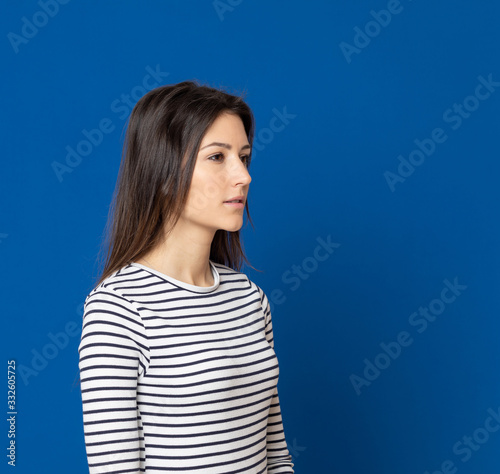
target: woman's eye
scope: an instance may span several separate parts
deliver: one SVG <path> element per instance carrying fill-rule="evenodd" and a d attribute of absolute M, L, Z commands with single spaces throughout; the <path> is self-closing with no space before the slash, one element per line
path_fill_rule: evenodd
<path fill-rule="evenodd" d="M 208 158 L 210 160 L 211 160 L 213 159 L 211 158 L 223 157 L 223 154 L 222 153 L 218 153 L 214 155 L 213 155 Z M 214 161 L 219 161 L 217 160 L 213 160 Z"/>
<path fill-rule="evenodd" d="M 209 160 L 218 162 L 222 161 L 223 158 L 224 160 L 224 154 L 222 153 L 218 153 L 207 158 L 209 159 Z M 242 157 L 241 155 L 241 160 L 246 164 L 244 165 L 248 166 L 250 161 L 250 156 L 248 155 L 243 155 Z"/>

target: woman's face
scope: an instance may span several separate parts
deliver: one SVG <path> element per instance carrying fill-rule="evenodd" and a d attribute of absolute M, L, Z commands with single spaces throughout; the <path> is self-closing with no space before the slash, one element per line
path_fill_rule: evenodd
<path fill-rule="evenodd" d="M 251 178 L 247 169 L 248 159 L 251 150 L 242 121 L 239 116 L 228 113 L 222 113 L 214 122 L 203 137 L 195 165 L 187 201 L 182 216 L 184 220 L 201 227 L 208 228 L 213 234 L 217 230 L 236 231 L 240 229 L 243 223 L 243 214 Z M 225 202 L 237 198 L 242 199 L 240 204 L 232 204 Z"/>

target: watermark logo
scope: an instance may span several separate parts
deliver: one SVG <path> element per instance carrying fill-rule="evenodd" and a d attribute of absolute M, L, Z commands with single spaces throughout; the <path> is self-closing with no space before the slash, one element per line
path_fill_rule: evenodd
<path fill-rule="evenodd" d="M 24 15 L 21 19 L 22 25 L 20 33 L 8 32 L 7 37 L 16 55 L 19 51 L 19 45 L 26 44 L 37 35 L 40 29 L 46 26 L 51 18 L 55 17 L 58 13 L 61 5 L 67 4 L 71 0 L 39 0 L 37 3 L 41 10 L 36 11 L 31 17 L 30 19 Z"/>
<path fill-rule="evenodd" d="M 298 114 L 292 114 L 287 111 L 286 105 L 281 111 L 276 108 L 272 108 L 273 115 L 269 122 L 267 127 L 260 128 L 256 133 L 253 141 L 252 156 L 252 161 L 256 156 L 258 151 L 263 151 L 267 145 L 273 141 L 276 133 L 282 132 L 290 123 L 290 121 L 296 118 Z"/>
<path fill-rule="evenodd" d="M 324 239 L 318 236 L 316 239 L 317 244 L 312 253 L 312 256 L 305 257 L 300 264 L 292 264 L 290 268 L 284 271 L 281 276 L 281 281 L 290 287 L 286 290 L 293 291 L 298 290 L 303 281 L 307 280 L 319 268 L 319 262 L 323 262 L 330 258 L 333 253 L 340 247 L 339 243 L 332 242 L 331 234 Z M 282 305 L 287 299 L 285 292 L 281 289 L 275 288 L 269 292 L 268 298 L 271 312 L 274 312 L 274 305 Z"/>
<path fill-rule="evenodd" d="M 381 351 L 374 357 L 372 361 L 366 358 L 363 361 L 364 366 L 362 375 L 351 374 L 349 379 L 358 397 L 362 392 L 362 387 L 369 387 L 375 380 L 379 378 L 382 372 L 390 367 L 392 363 L 400 357 L 404 348 L 413 344 L 414 339 L 409 331 L 403 330 L 396 336 L 396 340 L 387 343 L 383 342 L 379 344 Z M 458 277 L 454 277 L 453 283 L 447 279 L 443 280 L 444 286 L 440 293 L 440 297 L 430 301 L 427 306 L 420 306 L 417 311 L 412 313 L 408 319 L 408 324 L 412 327 L 416 327 L 416 332 L 420 334 L 427 330 L 430 324 L 436 321 L 438 316 L 442 314 L 445 310 L 447 305 L 453 303 L 462 293 L 468 286 L 458 283 Z"/>
<path fill-rule="evenodd" d="M 75 146 L 67 145 L 65 148 L 66 154 L 64 162 L 52 161 L 51 166 L 59 182 L 64 181 L 64 175 L 73 171 L 76 167 L 82 163 L 84 157 L 88 157 L 103 141 L 105 135 L 108 135 L 114 131 L 116 127 L 112 119 L 105 117 L 99 121 L 97 127 L 89 130 L 85 129 L 81 131 L 83 137 Z M 137 101 L 150 90 L 160 85 L 170 73 L 162 72 L 157 64 L 154 70 L 150 65 L 145 68 L 147 73 L 143 78 L 141 84 L 133 87 L 128 94 L 121 94 L 120 97 L 112 101 L 110 105 L 110 109 L 113 113 L 118 114 L 118 118 L 123 121 L 127 117 Z"/>
<path fill-rule="evenodd" d="M 19 364 L 17 368 L 25 386 L 29 385 L 30 377 L 36 376 L 48 366 L 51 360 L 53 360 L 68 346 L 70 339 L 80 335 L 82 326 L 74 321 L 70 321 L 65 324 L 63 331 L 54 333 L 50 332 L 46 335 L 49 340 L 41 349 L 35 348 L 31 349 L 31 363 L 28 365 Z M 76 308 L 77 315 L 83 315 L 83 303 Z"/>
<path fill-rule="evenodd" d="M 373 19 L 367 22 L 362 29 L 358 26 L 354 27 L 354 36 L 351 44 L 345 41 L 339 42 L 339 47 L 349 65 L 352 61 L 352 55 L 355 54 L 359 55 L 371 42 L 375 38 L 381 33 L 382 29 L 387 27 L 391 22 L 394 15 L 400 14 L 403 10 L 403 6 L 401 5 L 399 0 L 389 0 L 386 9 L 383 9 L 377 12 L 373 10 L 370 11 L 370 14 Z"/>
<path fill-rule="evenodd" d="M 293 437 L 292 445 L 288 447 L 290 453 L 292 458 L 292 462 L 295 462 L 302 452 L 304 452 L 307 448 L 308 447 L 298 445 L 297 439 Z"/>
<path fill-rule="evenodd" d="M 439 144 L 443 144 L 448 140 L 449 136 L 442 127 L 437 127 L 432 130 L 429 138 L 419 139 L 413 140 L 416 147 L 409 154 L 407 158 L 402 155 L 397 156 L 399 163 L 396 171 L 385 171 L 383 175 L 390 190 L 394 192 L 398 183 L 403 183 L 414 173 L 415 169 L 423 164 L 427 158 L 434 154 Z M 443 112 L 442 117 L 443 121 L 450 126 L 452 131 L 458 130 L 467 119 L 479 108 L 481 101 L 487 100 L 496 90 L 500 86 L 500 82 L 493 80 L 491 72 L 486 78 L 481 75 L 477 77 L 478 83 L 472 95 L 468 95 L 459 103 L 454 103 L 452 107 L 448 108 Z"/>
<path fill-rule="evenodd" d="M 228 12 L 233 12 L 236 6 L 240 5 L 244 0 L 213 0 L 212 4 L 217 14 L 220 21 L 224 21 L 224 15 Z"/>
<path fill-rule="evenodd" d="M 475 453 L 479 451 L 481 447 L 489 441 L 491 434 L 496 433 L 500 428 L 500 406 L 495 410 L 490 407 L 487 411 L 488 415 L 482 424 L 469 435 L 465 435 L 453 445 L 452 450 L 455 455 L 459 457 L 459 461 L 465 463 L 469 461 Z M 459 469 L 455 462 L 450 459 L 445 459 L 437 470 L 426 470 L 424 474 L 456 474 Z"/>

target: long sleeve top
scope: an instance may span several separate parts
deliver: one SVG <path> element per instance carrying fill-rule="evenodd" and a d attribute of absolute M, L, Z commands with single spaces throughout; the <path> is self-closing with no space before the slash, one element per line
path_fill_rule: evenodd
<path fill-rule="evenodd" d="M 199 287 L 182 282 L 136 262 L 123 266 L 90 292 L 85 301 L 79 359 L 85 443 L 90 474 L 117 473 L 295 473 L 285 439 L 277 387 L 279 368 L 274 346 L 270 307 L 265 293 L 243 273 L 210 261 L 214 282 L 212 287 Z"/>

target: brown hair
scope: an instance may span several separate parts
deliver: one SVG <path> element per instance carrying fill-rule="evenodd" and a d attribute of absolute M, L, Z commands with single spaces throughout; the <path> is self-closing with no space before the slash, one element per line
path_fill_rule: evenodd
<path fill-rule="evenodd" d="M 187 198 L 198 151 L 204 134 L 218 116 L 222 113 L 233 113 L 241 118 L 251 147 L 255 129 L 254 117 L 250 108 L 241 97 L 191 81 L 185 81 L 177 84 L 161 86 L 150 91 L 139 100 L 132 111 L 128 123 L 118 177 L 100 250 L 100 261 L 105 260 L 103 270 L 97 285 L 117 270 L 137 259 L 153 248 L 162 240 L 167 222 L 173 228 L 181 214 Z M 231 232 L 218 229 L 215 234 L 210 249 L 210 260 L 227 266 L 239 271 L 244 260 L 252 268 L 244 253 L 239 231 Z M 247 215 L 253 229 L 247 200 L 245 206 Z"/>

